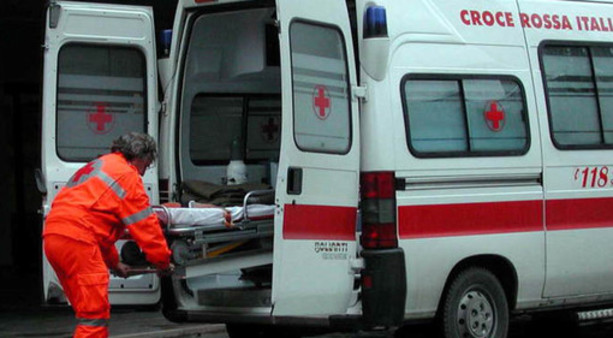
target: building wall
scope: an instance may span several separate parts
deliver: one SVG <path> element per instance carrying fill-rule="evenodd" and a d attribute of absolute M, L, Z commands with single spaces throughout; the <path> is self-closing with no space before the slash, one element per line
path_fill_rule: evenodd
<path fill-rule="evenodd" d="M 24 268 L 38 264 L 38 258 L 34 255 L 40 251 L 39 229 L 40 221 L 36 221 L 37 210 L 40 206 L 40 195 L 35 188 L 33 177 L 34 168 L 40 166 L 40 114 L 41 108 L 40 81 L 42 73 L 42 30 L 43 2 L 30 0 L 24 1 L 3 1 L 3 9 L 0 14 L 0 146 L 2 157 L 0 161 L 0 184 L 3 188 L 1 193 L 2 199 L 0 206 L 0 267 L 9 267 Z"/>

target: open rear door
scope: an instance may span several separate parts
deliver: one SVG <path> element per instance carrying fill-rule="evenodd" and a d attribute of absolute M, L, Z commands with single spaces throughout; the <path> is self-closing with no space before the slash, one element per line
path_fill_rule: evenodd
<path fill-rule="evenodd" d="M 47 193 L 43 200 L 43 210 L 46 215 L 55 196 L 75 171 L 89 161 L 109 151 L 113 139 L 130 131 L 146 132 L 157 138 L 157 99 L 155 57 L 155 39 L 152 9 L 145 7 L 107 5 L 79 2 L 51 2 L 47 12 L 44 58 L 42 145 L 42 166 Z M 112 278 L 110 284 L 110 301 L 115 304 L 152 304 L 159 300 L 159 282 L 156 276 L 146 275 L 126 279 Z M 47 261 L 43 259 L 43 283 L 45 300 L 62 300 L 63 295 L 53 271 Z M 145 186 L 153 204 L 158 202 L 157 172 L 155 168 L 149 170 L 143 178 Z"/>
<path fill-rule="evenodd" d="M 281 153 L 276 190 L 276 203 L 272 300 L 274 316 L 310 316 L 319 317 L 346 312 L 350 305 L 354 281 L 354 275 L 349 264 L 356 254 L 356 218 L 358 199 L 359 169 L 359 141 L 358 102 L 350 90 L 357 84 L 349 18 L 344 0 L 317 0 L 311 1 L 277 0 L 277 13 L 280 24 L 280 36 L 282 80 L 282 128 Z"/>

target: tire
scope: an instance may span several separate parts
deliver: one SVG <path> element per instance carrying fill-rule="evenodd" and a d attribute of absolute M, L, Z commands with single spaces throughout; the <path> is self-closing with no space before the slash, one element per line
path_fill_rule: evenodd
<path fill-rule="evenodd" d="M 495 275 L 485 268 L 471 267 L 458 274 L 452 282 L 444 297 L 440 318 L 441 332 L 444 338 L 506 338 L 509 325 L 509 310 L 505 292 Z"/>

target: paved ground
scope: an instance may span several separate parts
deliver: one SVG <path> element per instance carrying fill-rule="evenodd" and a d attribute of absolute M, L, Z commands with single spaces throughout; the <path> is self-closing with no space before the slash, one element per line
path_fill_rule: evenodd
<path fill-rule="evenodd" d="M 110 336 L 116 338 L 164 338 L 185 337 L 228 338 L 224 325 L 175 324 L 166 320 L 159 311 L 147 311 L 123 308 L 113 310 L 112 318 L 109 328 Z M 70 337 L 74 326 L 74 320 L 70 309 L 57 307 L 45 308 L 38 307 L 27 310 L 7 311 L 0 312 L 0 337 L 36 337 L 65 338 Z M 554 322 L 536 324 L 526 319 L 519 318 L 513 321 L 509 338 L 540 338 L 544 337 L 567 338 L 608 338 L 613 337 L 613 324 L 609 323 L 572 328 L 564 323 Z M 396 336 L 391 333 L 335 333 L 318 336 L 313 338 L 432 338 L 431 328 L 422 325 L 408 328 L 404 333 Z"/>
<path fill-rule="evenodd" d="M 71 337 L 76 322 L 71 309 L 67 306 L 42 306 L 40 292 L 41 286 L 40 277 L 36 269 L 14 270 L 0 270 L 0 337 Z M 109 332 L 112 337 L 130 338 L 143 337 L 182 337 L 199 336 L 221 334 L 220 338 L 225 336 L 225 325 L 176 324 L 166 320 L 158 309 L 151 309 L 115 307 L 112 310 L 112 318 L 109 325 Z"/>
<path fill-rule="evenodd" d="M 205 336 L 216 333 L 225 335 L 225 325 L 176 324 L 166 320 L 159 311 L 136 309 L 127 309 L 114 309 L 109 327 L 110 337 L 130 338 L 143 337 L 178 337 Z M 57 307 L 45 308 L 39 307 L 26 310 L 4 311 L 0 313 L 0 336 L 5 337 L 71 337 L 75 322 L 72 312 L 68 307 Z"/>

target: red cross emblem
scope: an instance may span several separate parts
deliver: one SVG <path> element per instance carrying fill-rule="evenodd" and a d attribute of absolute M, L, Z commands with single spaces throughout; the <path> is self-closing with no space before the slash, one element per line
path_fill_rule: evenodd
<path fill-rule="evenodd" d="M 326 87 L 321 85 L 317 85 L 314 89 L 313 98 L 313 109 L 315 114 L 319 119 L 324 120 L 330 115 L 331 107 L 330 97 L 328 91 Z"/>
<path fill-rule="evenodd" d="M 262 136 L 265 142 L 269 143 L 273 143 L 278 139 L 279 133 L 279 125 L 277 119 L 273 117 L 269 117 L 266 124 L 262 124 L 261 127 Z"/>
<path fill-rule="evenodd" d="M 80 180 L 82 176 L 88 176 L 95 169 L 94 166 L 94 162 L 89 162 L 88 164 L 77 171 L 73 176 L 71 180 L 73 182 L 79 181 Z"/>
<path fill-rule="evenodd" d="M 72 187 L 81 183 L 87 180 L 90 176 L 96 169 L 96 165 L 97 161 L 94 161 L 90 162 L 85 166 L 81 168 L 76 172 L 73 175 L 70 179 L 67 184 L 68 187 Z"/>
<path fill-rule="evenodd" d="M 95 160 L 90 162 L 86 165 L 73 174 L 73 175 L 68 181 L 66 185 L 68 187 L 72 187 L 82 183 L 89 179 L 91 177 L 97 175 L 100 170 L 102 164 L 100 160 Z"/>
<path fill-rule="evenodd" d="M 487 125 L 489 129 L 495 132 L 498 132 L 502 130 L 505 124 L 505 114 L 502 106 L 496 101 L 491 101 L 486 104 L 484 111 L 484 116 Z"/>
<path fill-rule="evenodd" d="M 94 133 L 99 134 L 105 134 L 111 131 L 113 127 L 114 123 L 114 119 L 112 114 L 106 112 L 106 104 L 98 103 L 96 106 L 96 112 L 88 114 L 88 126 Z"/>

